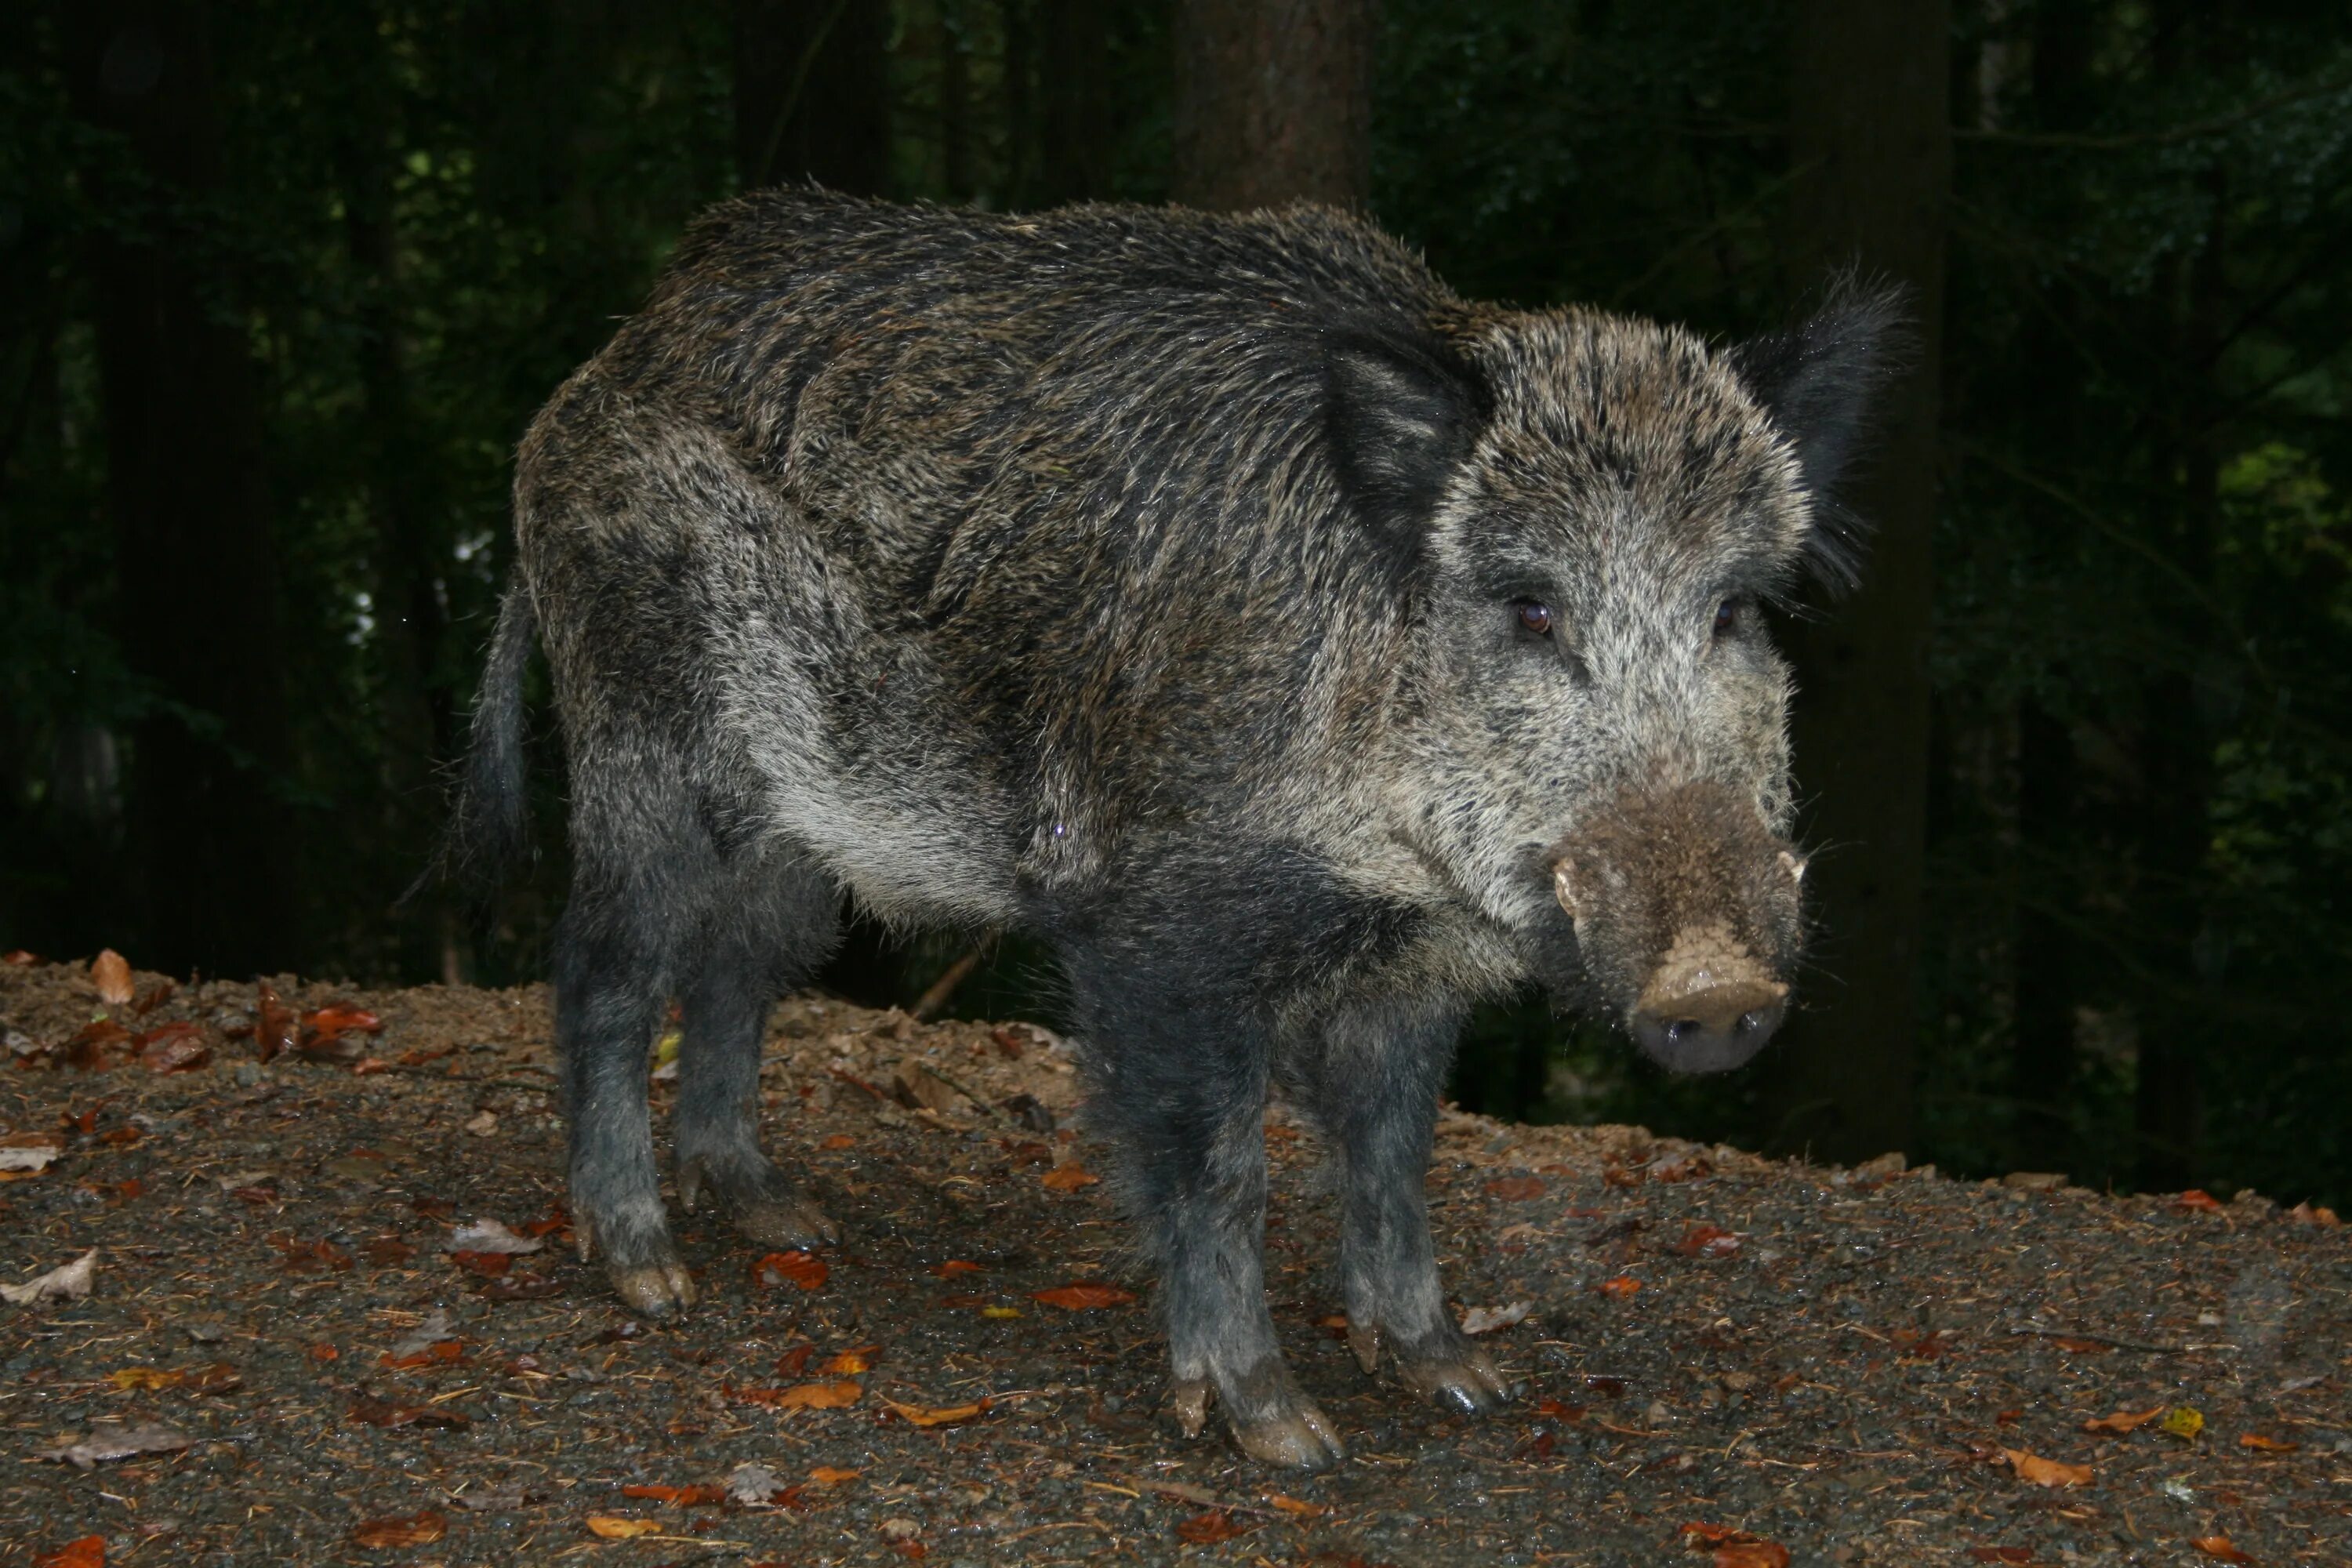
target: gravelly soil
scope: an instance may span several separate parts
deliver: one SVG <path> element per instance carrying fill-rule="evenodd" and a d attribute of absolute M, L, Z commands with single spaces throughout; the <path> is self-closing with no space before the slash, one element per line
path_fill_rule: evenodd
<path fill-rule="evenodd" d="M 1319 1478 L 1273 1474 L 1173 1427 L 1149 1298 L 1073 1120 L 1077 1085 L 1058 1041 L 1026 1026 L 938 1026 L 809 999 L 779 1009 L 767 1081 L 772 1146 L 803 1160 L 847 1238 L 808 1289 L 714 1221 L 678 1219 L 705 1302 L 676 1328 L 634 1325 L 565 1243 L 544 991 L 357 993 L 278 979 L 298 1013 L 344 996 L 380 1016 L 382 1032 L 259 1062 L 251 984 L 205 984 L 137 1013 L 101 1005 L 85 965 L 0 967 L 0 1019 L 17 1065 L 0 1071 L 0 1134 L 64 1133 L 56 1163 L 0 1185 L 0 1280 L 16 1284 L 98 1249 L 89 1296 L 0 1309 L 0 1565 L 79 1547 L 84 1562 L 254 1563 L 1049 1563 L 1087 1560 L 1428 1564 L 1541 1563 L 2352 1563 L 2352 1235 L 2246 1198 L 2219 1207 L 1778 1163 L 1617 1128 L 1523 1128 L 1448 1112 L 1429 1184 L 1450 1285 L 1461 1308 L 1531 1307 L 1486 1341 L 1526 1391 L 1507 1415 L 1474 1425 L 1360 1374 L 1335 1320 L 1334 1238 L 1310 1139 L 1276 1114 L 1268 1273 L 1293 1365 L 1351 1445 L 1349 1463 Z M 203 1068 L 159 1075 L 118 1041 L 63 1049 L 101 1011 L 140 1034 L 184 1019 L 211 1053 Z M 456 1226 L 491 1217 L 545 1239 L 495 1279 L 446 1253 Z M 79 1468 L 38 1454 L 152 1421 L 187 1447 Z M 773 1472 L 770 1502 L 663 1501 L 624 1488 L 725 1486 L 745 1463 Z M 1142 1299 L 1070 1311 L 1035 1296 L 1074 1283 L 1127 1288 Z M 782 1390 L 854 1384 L 844 1408 L 780 1408 Z M 2089 1468 L 2082 1485 L 2033 1485 L 2034 1459 Z M 988 1401 L 961 1424 L 919 1426 L 892 1405 L 920 1414 Z M 2117 1411 L 2158 1415 L 2126 1436 L 2084 1430 Z M 2160 1429 L 2177 1406 L 2202 1414 L 2193 1437 Z"/>

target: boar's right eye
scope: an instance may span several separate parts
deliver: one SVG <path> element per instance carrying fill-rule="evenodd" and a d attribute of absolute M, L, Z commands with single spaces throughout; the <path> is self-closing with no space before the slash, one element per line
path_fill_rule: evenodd
<path fill-rule="evenodd" d="M 1522 600 L 1515 606 L 1520 626 L 1537 637 L 1549 637 L 1552 635 L 1555 619 L 1554 613 L 1549 605 L 1538 602 Z"/>

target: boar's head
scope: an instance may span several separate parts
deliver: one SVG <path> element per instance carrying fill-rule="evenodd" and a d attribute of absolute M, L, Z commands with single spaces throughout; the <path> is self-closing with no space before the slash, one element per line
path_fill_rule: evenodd
<path fill-rule="evenodd" d="M 1421 614 L 1396 714 L 1405 755 L 1391 785 L 1400 833 L 1518 946 L 1525 964 L 1569 1002 L 1620 1017 L 1649 1056 L 1675 1070 L 1721 1070 L 1748 1059 L 1783 1018 L 1803 934 L 1787 734 L 1790 671 L 1771 643 L 1759 606 L 1784 598 L 1807 570 L 1842 585 L 1854 572 L 1857 527 L 1833 497 L 1866 404 L 1884 374 L 1898 300 L 1846 288 L 1805 325 L 1757 342 L 1717 348 L 1679 329 L 1584 311 L 1490 317 L 1449 356 L 1374 342 L 1334 351 L 1336 445 L 1360 512 L 1411 556 Z"/>

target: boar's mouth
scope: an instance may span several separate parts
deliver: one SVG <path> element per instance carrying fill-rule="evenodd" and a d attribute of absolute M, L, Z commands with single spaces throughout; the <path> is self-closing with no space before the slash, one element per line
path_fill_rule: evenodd
<path fill-rule="evenodd" d="M 1675 1072 L 1713 1072 L 1740 1066 L 1766 1043 L 1785 1016 L 1801 925 L 1798 891 L 1804 864 L 1749 805 L 1720 784 L 1705 782 L 1625 792 L 1549 853 L 1555 893 L 1574 926 L 1586 981 L 1622 1019 L 1644 1054 Z"/>

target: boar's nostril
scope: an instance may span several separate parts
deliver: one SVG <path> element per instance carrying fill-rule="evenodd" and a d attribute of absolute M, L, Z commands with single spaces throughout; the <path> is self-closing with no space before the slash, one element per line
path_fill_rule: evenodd
<path fill-rule="evenodd" d="M 1643 1052 L 1672 1070 L 1685 1072 L 1720 1071 L 1740 1065 L 1767 1042 L 1785 1015 L 1784 992 L 1763 984 L 1722 984 L 1676 998 L 1664 1006 L 1637 1006 L 1629 1022 Z"/>

